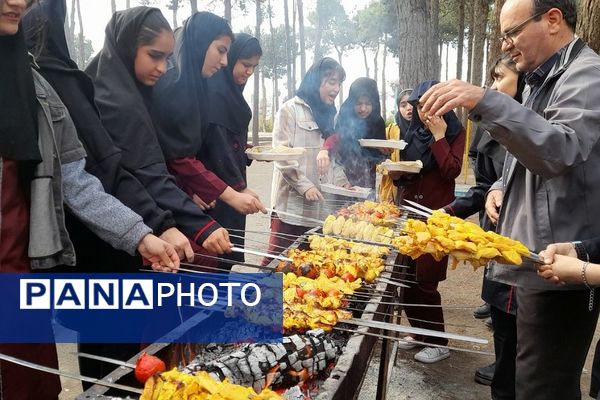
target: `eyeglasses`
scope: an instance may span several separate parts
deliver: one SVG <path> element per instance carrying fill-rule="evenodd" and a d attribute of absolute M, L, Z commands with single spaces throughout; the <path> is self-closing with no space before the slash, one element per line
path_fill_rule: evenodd
<path fill-rule="evenodd" d="M 524 30 L 527 25 L 532 21 L 546 13 L 549 10 L 544 10 L 546 11 L 536 13 L 517 25 L 502 34 L 498 38 L 501 44 L 505 42 L 508 44 L 512 44 L 515 37 Z"/>

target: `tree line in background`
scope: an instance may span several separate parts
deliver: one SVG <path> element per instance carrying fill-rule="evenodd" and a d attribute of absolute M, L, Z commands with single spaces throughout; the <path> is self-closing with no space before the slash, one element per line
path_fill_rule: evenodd
<path fill-rule="evenodd" d="M 314 0 L 308 10 L 303 0 L 208 0 L 161 0 L 138 0 L 135 5 L 166 6 L 171 12 L 171 24 L 177 28 L 181 19 L 177 11 L 187 2 L 192 12 L 204 9 L 221 14 L 230 21 L 234 10 L 250 18 L 254 15 L 254 26 L 234 27 L 234 31 L 242 30 L 252 34 L 260 39 L 264 54 L 259 69 L 254 76 L 253 111 L 253 142 L 258 143 L 258 130 L 270 130 L 274 115 L 280 104 L 282 95 L 286 99 L 292 97 L 299 81 L 312 61 L 332 53 L 343 66 L 343 56 L 352 50 L 361 50 L 364 75 L 377 81 L 382 99 L 386 99 L 391 88 L 391 94 L 424 80 L 431 79 L 445 80 L 454 78 L 466 80 L 479 85 L 486 84 L 488 65 L 501 55 L 500 42 L 499 11 L 506 0 L 373 0 L 360 10 L 345 10 L 342 0 Z M 85 67 L 94 52 L 91 41 L 85 38 L 79 0 L 71 0 L 70 11 L 65 27 L 72 56 L 80 67 Z M 600 51 L 600 3 L 596 0 L 580 0 L 577 34 L 596 51 Z M 456 76 L 448 76 L 449 53 L 451 48 L 456 52 Z M 387 77 L 385 68 L 392 57 L 398 65 L 398 76 Z M 277 15 L 273 5 L 280 6 L 283 1 L 283 15 Z M 265 80 L 271 80 L 271 93 L 267 93 Z M 383 100 L 382 112 L 385 118 L 389 113 Z M 117 10 L 116 0 L 111 0 L 112 13 Z M 125 8 L 132 7 L 131 0 L 126 0 Z M 344 98 L 343 91 L 339 96 L 340 105 Z M 275 25 L 275 19 L 284 23 Z M 279 84 L 284 86 L 283 94 Z"/>

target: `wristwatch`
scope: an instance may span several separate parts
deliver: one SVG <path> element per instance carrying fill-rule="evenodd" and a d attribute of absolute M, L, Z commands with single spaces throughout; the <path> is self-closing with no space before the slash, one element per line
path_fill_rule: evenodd
<path fill-rule="evenodd" d="M 570 243 L 572 243 L 576 252 L 577 256 L 577 258 L 584 261 L 588 261 L 589 260 L 589 256 L 585 247 L 581 241 L 574 241 Z"/>

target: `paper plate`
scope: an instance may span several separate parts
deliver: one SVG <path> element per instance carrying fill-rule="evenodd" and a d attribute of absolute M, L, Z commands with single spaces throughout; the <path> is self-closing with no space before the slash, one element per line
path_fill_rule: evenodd
<path fill-rule="evenodd" d="M 411 173 L 419 173 L 422 168 L 422 163 L 419 161 L 405 161 L 393 162 L 388 160 L 382 163 L 381 166 L 388 171 L 392 171 L 393 172 L 397 171 Z"/>
<path fill-rule="evenodd" d="M 281 146 L 274 148 L 271 146 L 255 146 L 246 150 L 248 158 L 259 161 L 282 161 L 298 159 L 304 154 L 305 150 L 303 147 L 295 147 L 293 148 Z"/>
<path fill-rule="evenodd" d="M 327 193 L 349 197 L 365 199 L 369 196 L 370 192 L 369 188 L 360 187 L 356 186 L 351 189 L 347 189 L 342 187 L 331 184 L 321 184 L 320 186 L 322 192 Z"/>
<path fill-rule="evenodd" d="M 362 147 L 388 148 L 402 150 L 406 147 L 407 143 L 402 140 L 392 140 L 370 139 L 359 139 L 359 142 Z"/>

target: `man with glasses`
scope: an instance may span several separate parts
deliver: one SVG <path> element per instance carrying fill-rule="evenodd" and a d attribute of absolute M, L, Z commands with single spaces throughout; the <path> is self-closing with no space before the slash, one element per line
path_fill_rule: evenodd
<path fill-rule="evenodd" d="M 600 198 L 600 57 L 574 35 L 577 5 L 575 0 L 507 0 L 500 14 L 502 50 L 511 55 L 519 71 L 527 72 L 523 106 L 500 92 L 489 90 L 456 80 L 434 86 L 421 99 L 424 112 L 438 116 L 461 105 L 469 111 L 469 118 L 477 122 L 508 150 L 502 178 L 487 194 L 486 210 L 500 233 L 521 241 L 536 253 L 543 250 L 548 244 L 600 236 L 600 226 L 594 217 Z M 518 267 L 491 263 L 489 274 L 491 278 L 517 287 L 517 353 L 514 395 L 505 398 L 527 399 L 579 399 L 581 373 L 597 322 L 600 298 L 593 301 L 593 293 L 583 285 L 553 285 L 537 276 L 535 265 L 528 263 Z"/>

